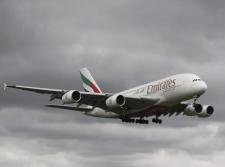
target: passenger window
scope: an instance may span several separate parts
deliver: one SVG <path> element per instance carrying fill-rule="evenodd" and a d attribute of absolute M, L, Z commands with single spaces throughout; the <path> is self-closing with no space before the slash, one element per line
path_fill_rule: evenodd
<path fill-rule="evenodd" d="M 200 81 L 202 80 L 200 79 L 194 79 L 193 82 Z"/>

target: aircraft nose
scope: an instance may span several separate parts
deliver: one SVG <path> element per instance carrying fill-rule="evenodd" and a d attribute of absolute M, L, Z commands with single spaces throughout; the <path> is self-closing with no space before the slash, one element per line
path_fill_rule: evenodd
<path fill-rule="evenodd" d="M 199 96 L 205 93 L 207 89 L 207 84 L 203 81 L 198 81 L 200 82 L 195 82 L 192 86 L 192 91 L 194 95 L 199 95 Z"/>
<path fill-rule="evenodd" d="M 205 92 L 207 89 L 207 85 L 203 80 L 202 84 L 202 88 Z"/>
<path fill-rule="evenodd" d="M 201 94 L 205 93 L 207 89 L 207 84 L 203 81 L 202 81 L 199 87 L 200 90 L 199 90 Z"/>

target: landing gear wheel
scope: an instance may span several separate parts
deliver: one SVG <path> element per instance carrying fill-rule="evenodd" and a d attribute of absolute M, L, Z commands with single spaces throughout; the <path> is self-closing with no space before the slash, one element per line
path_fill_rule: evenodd
<path fill-rule="evenodd" d="M 153 123 L 156 123 L 156 119 L 154 117 L 152 120 Z"/>
<path fill-rule="evenodd" d="M 160 120 L 159 118 L 158 123 L 161 124 L 162 122 L 161 118 Z"/>
<path fill-rule="evenodd" d="M 145 124 L 149 124 L 149 121 L 147 120 L 145 120 Z"/>
<path fill-rule="evenodd" d="M 135 119 L 125 118 L 120 119 L 123 121 L 121 122 L 130 123 L 134 123 L 135 121 Z"/>
<path fill-rule="evenodd" d="M 153 118 L 152 121 L 154 123 L 156 123 L 161 124 L 162 122 L 162 120 L 157 118 Z"/>
<path fill-rule="evenodd" d="M 140 119 L 136 119 L 136 121 L 135 122 L 139 124 L 148 124 L 150 122 L 148 120 Z"/>

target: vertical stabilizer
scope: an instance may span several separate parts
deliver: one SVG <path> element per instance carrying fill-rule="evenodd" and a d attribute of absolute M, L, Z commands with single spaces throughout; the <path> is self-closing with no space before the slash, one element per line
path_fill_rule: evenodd
<path fill-rule="evenodd" d="M 80 68 L 80 73 L 83 86 L 85 90 L 85 91 L 95 93 L 102 93 L 101 89 L 99 87 L 96 82 L 87 68 L 82 68 L 81 70 Z"/>

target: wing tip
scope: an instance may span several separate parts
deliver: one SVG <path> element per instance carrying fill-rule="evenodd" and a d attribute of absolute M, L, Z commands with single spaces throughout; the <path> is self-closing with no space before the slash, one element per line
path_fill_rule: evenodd
<path fill-rule="evenodd" d="M 8 86 L 6 83 L 3 83 L 3 90 L 5 91 Z"/>
<path fill-rule="evenodd" d="M 3 90 L 5 91 L 8 87 L 11 88 L 16 88 L 17 85 L 8 85 L 7 83 L 3 83 Z"/>

